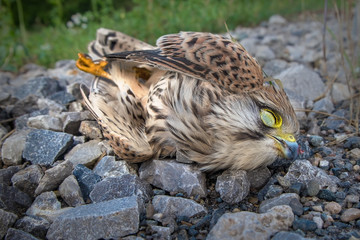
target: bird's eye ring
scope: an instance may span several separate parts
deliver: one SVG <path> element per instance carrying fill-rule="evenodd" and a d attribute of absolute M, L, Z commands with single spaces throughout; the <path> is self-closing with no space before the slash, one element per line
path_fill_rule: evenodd
<path fill-rule="evenodd" d="M 274 128 L 280 128 L 282 124 L 282 119 L 280 115 L 269 109 L 261 109 L 260 114 L 261 119 L 264 124 L 269 127 Z"/>

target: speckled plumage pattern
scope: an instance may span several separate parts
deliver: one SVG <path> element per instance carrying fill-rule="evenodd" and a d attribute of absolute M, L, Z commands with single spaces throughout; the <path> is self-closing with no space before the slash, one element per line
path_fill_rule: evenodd
<path fill-rule="evenodd" d="M 242 46 L 222 36 L 208 33 L 184 32 L 162 36 L 157 42 L 157 48 L 123 34 L 105 29 L 99 29 L 97 40 L 89 44 L 90 56 L 97 59 L 103 56 L 108 63 L 105 69 L 110 75 L 109 79 L 97 76 L 91 87 L 89 96 L 84 93 L 85 102 L 104 130 L 104 136 L 108 138 L 115 152 L 120 158 L 134 162 L 138 162 L 173 154 L 179 150 L 207 170 L 213 170 L 229 168 L 236 169 L 253 169 L 259 166 L 269 164 L 282 154 L 278 148 L 283 142 L 274 138 L 278 132 L 295 135 L 299 132 L 299 126 L 294 111 L 283 89 L 273 84 L 266 83 L 259 65 L 246 51 Z M 280 115 L 283 121 L 281 129 L 275 129 L 264 125 L 260 118 L 260 111 L 265 108 L 270 109 Z"/>

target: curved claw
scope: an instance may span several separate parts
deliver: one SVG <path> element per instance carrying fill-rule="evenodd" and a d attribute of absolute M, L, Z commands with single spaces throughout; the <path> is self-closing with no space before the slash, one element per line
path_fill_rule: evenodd
<path fill-rule="evenodd" d="M 94 63 L 91 58 L 82 53 L 78 53 L 78 59 L 76 62 L 76 66 L 81 70 L 88 73 L 92 74 L 96 76 L 104 77 L 110 79 L 111 79 L 111 77 L 109 73 L 104 70 L 104 67 L 109 63 L 106 61 L 101 61 L 97 63 Z"/>

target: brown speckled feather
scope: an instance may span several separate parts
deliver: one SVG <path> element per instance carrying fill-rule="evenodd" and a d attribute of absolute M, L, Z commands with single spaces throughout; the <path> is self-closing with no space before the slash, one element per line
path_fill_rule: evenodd
<path fill-rule="evenodd" d="M 222 36 L 209 33 L 181 32 L 182 33 L 166 35 L 158 39 L 157 43 L 158 49 L 154 50 L 127 52 L 111 54 L 106 56 L 109 59 L 124 59 L 141 63 L 145 63 L 155 67 L 179 72 L 194 77 L 205 80 L 210 80 L 227 90 L 234 93 L 256 90 L 263 86 L 263 76 L 261 68 L 254 58 L 251 57 L 240 44 L 234 42 Z"/>

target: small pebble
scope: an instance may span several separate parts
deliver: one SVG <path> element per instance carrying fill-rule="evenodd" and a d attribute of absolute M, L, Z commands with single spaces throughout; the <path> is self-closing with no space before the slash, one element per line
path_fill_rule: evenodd
<path fill-rule="evenodd" d="M 330 202 L 326 204 L 325 207 L 325 211 L 329 212 L 331 214 L 336 214 L 340 213 L 342 209 L 341 205 L 336 202 Z"/>
<path fill-rule="evenodd" d="M 299 219 L 294 220 L 293 224 L 293 228 L 296 230 L 299 229 L 306 232 L 307 231 L 315 231 L 317 229 L 317 225 L 314 221 L 310 220 L 304 219 L 299 218 Z"/>
<path fill-rule="evenodd" d="M 323 199 L 327 201 L 335 201 L 336 199 L 336 197 L 334 193 L 329 190 L 325 189 L 321 189 L 317 195 L 320 199 Z"/>
<path fill-rule="evenodd" d="M 348 222 L 359 219 L 360 217 L 360 209 L 355 208 L 351 208 L 346 210 L 341 214 L 341 221 L 346 222 Z"/>
<path fill-rule="evenodd" d="M 314 179 L 313 179 L 309 181 L 307 185 L 307 192 L 308 196 L 315 196 L 319 193 L 320 189 L 320 185 L 318 181 Z"/>

